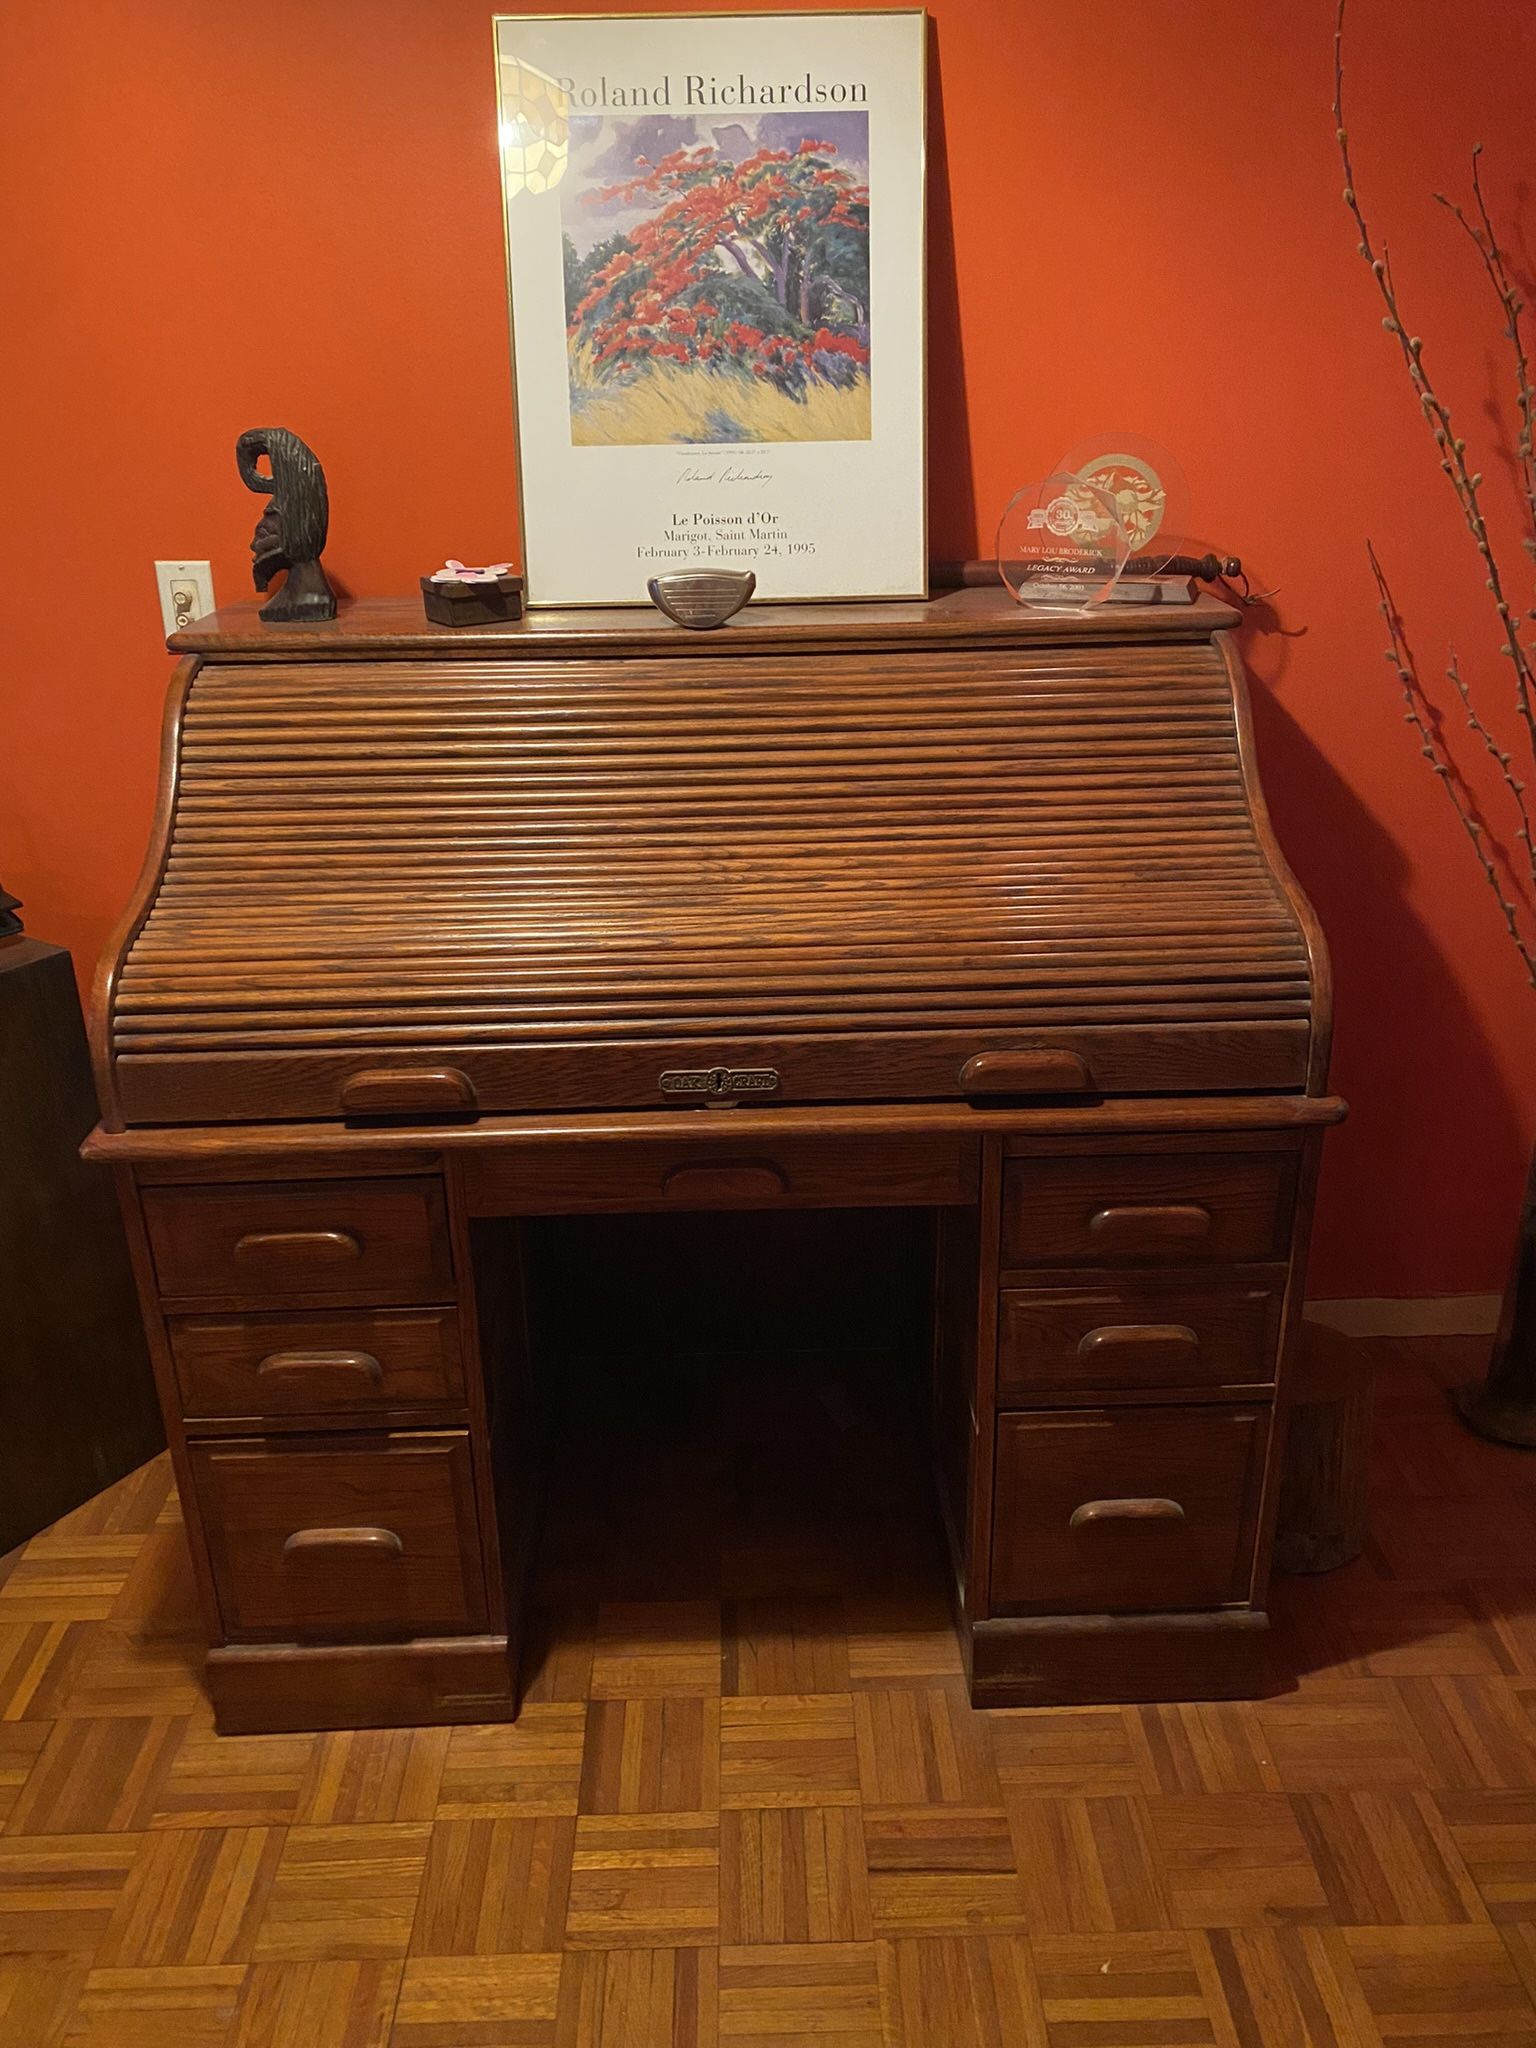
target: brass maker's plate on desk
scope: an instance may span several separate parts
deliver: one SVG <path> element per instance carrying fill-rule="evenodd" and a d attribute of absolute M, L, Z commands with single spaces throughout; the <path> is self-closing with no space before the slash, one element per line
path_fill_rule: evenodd
<path fill-rule="evenodd" d="M 774 1093 L 780 1086 L 780 1074 L 773 1068 L 734 1069 L 724 1066 L 714 1066 L 706 1069 L 673 1069 L 662 1072 L 659 1079 L 660 1090 L 665 1095 L 699 1095 L 714 1100 L 730 1099 L 742 1096 Z"/>

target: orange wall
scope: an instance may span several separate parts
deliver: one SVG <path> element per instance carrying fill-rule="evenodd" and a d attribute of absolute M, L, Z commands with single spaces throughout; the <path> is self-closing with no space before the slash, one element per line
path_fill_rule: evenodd
<path fill-rule="evenodd" d="M 1329 117 L 1331 0 L 1239 7 L 937 0 L 931 361 L 932 535 L 938 555 L 982 552 L 1009 491 L 1092 429 L 1134 427 L 1182 453 L 1203 532 L 1281 588 L 1274 628 L 1249 640 L 1263 768 L 1281 836 L 1332 937 L 1338 980 L 1337 1080 L 1356 1110 L 1330 1149 L 1313 1280 L 1318 1293 L 1478 1290 L 1499 1284 L 1536 1106 L 1532 1005 L 1489 900 L 1399 715 L 1362 552 L 1369 531 L 1386 555 L 1433 674 L 1453 638 L 1472 665 L 1493 672 L 1479 575 L 1405 391 L 1340 204 Z M 90 0 L 78 7 L 9 0 L 0 29 L 6 223 L 0 258 L 6 664 L 0 750 L 0 878 L 26 898 L 31 927 L 92 960 L 131 883 L 147 830 L 164 662 L 150 564 L 155 557 L 210 557 L 223 601 L 246 595 L 254 501 L 236 481 L 231 445 L 244 426 L 283 422 L 314 443 L 332 479 L 332 573 L 355 593 L 402 591 L 448 552 L 479 560 L 515 549 L 515 490 L 486 0 Z M 1483 442 L 1496 339 L 1474 264 L 1428 195 L 1461 179 L 1469 141 L 1484 138 L 1493 193 L 1536 242 L 1528 201 L 1516 205 L 1536 91 L 1536 12 L 1523 0 L 1353 0 L 1358 171 L 1445 386 Z M 1513 530 L 1513 499 L 1492 451 L 1500 521 Z"/>

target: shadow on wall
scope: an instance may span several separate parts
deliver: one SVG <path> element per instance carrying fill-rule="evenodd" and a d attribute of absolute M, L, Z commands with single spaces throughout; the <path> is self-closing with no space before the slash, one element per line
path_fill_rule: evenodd
<path fill-rule="evenodd" d="M 1280 694 L 1294 642 L 1303 635 L 1262 630 L 1242 636 L 1252 682 L 1253 717 L 1260 768 L 1277 835 L 1329 938 L 1335 978 L 1334 1087 L 1350 1102 L 1350 1118 L 1326 1143 L 1309 1282 L 1312 1295 L 1408 1295 L 1432 1291 L 1410 1245 L 1443 1241 L 1449 1266 L 1501 1274 L 1512 1251 L 1526 1162 L 1522 1116 L 1460 985 L 1404 895 L 1408 869 L 1400 849 L 1284 707 Z M 1474 1187 L 1508 1217 L 1509 1243 L 1479 1251 L 1463 1242 Z M 1433 1125 L 1418 1110 L 1427 1075 L 1440 1076 L 1443 1108 Z"/>
<path fill-rule="evenodd" d="M 927 146 L 927 404 L 929 557 L 968 556 L 974 544 L 983 556 L 993 549 L 989 534 L 978 540 L 967 391 L 960 338 L 961 320 L 942 88 L 935 23 L 929 22 L 929 93 Z"/>

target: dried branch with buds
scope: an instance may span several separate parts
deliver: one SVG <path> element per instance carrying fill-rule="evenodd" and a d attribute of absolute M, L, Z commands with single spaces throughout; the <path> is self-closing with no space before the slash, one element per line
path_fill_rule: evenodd
<path fill-rule="evenodd" d="M 1423 343 L 1404 319 L 1386 246 L 1377 247 L 1358 195 L 1344 105 L 1343 42 L 1347 0 L 1339 0 L 1335 28 L 1334 129 L 1344 173 L 1344 199 L 1358 231 L 1358 252 L 1370 267 L 1385 309 L 1382 326 L 1396 340 L 1414 392 L 1484 570 L 1484 581 L 1499 622 L 1500 653 L 1512 674 L 1516 714 L 1536 764 L 1536 653 L 1526 642 L 1483 510 L 1484 476 L 1472 468 L 1465 443 L 1429 376 Z M 1533 987 L 1536 979 L 1536 842 L 1527 786 L 1476 701 L 1454 654 L 1446 671 L 1471 731 L 1494 764 L 1510 804 L 1521 855 L 1509 865 L 1519 887 L 1511 891 L 1500 872 L 1499 856 L 1441 739 L 1438 709 L 1423 687 L 1375 547 L 1367 548 L 1390 643 L 1387 655 L 1403 688 L 1409 721 L 1467 832 Z M 1473 215 L 1441 193 L 1435 195 L 1472 239 L 1497 298 L 1514 358 L 1516 397 L 1521 424 L 1518 469 L 1528 523 L 1526 549 L 1536 557 L 1536 389 L 1522 321 L 1525 309 L 1496 233 L 1481 182 L 1481 144 L 1472 150 Z"/>

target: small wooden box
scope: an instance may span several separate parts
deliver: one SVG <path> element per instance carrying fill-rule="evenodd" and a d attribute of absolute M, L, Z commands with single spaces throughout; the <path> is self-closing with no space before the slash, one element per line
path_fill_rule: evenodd
<path fill-rule="evenodd" d="M 423 575 L 420 584 L 427 619 L 437 624 L 454 627 L 518 621 L 523 614 L 523 577 L 515 573 L 507 573 L 491 581 L 438 581 Z"/>

